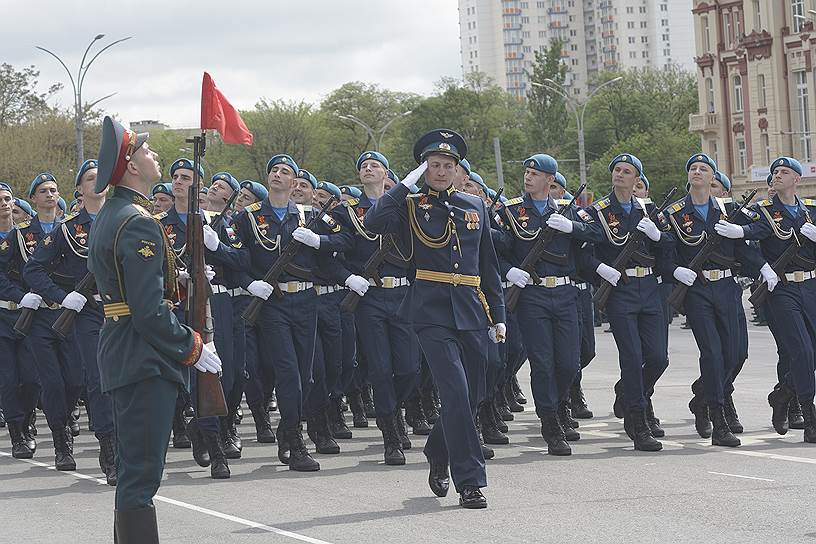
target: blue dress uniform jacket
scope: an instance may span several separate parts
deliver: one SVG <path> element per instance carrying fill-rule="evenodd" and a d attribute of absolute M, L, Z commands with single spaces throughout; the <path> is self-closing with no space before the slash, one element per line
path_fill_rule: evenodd
<path fill-rule="evenodd" d="M 0 241 L 0 282 L 0 299 L 19 303 L 28 290 L 23 278 L 23 268 L 36 248 L 38 244 L 46 235 L 39 222 L 39 218 L 35 216 L 29 221 L 18 224 L 8 235 L 5 240 Z"/>

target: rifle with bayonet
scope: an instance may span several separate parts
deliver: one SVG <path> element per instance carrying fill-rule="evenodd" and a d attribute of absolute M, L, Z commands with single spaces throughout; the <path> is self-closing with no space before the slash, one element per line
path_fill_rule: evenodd
<path fill-rule="evenodd" d="M 706 243 L 688 264 L 690 270 L 694 271 L 701 283 L 705 284 L 707 281 L 702 272 L 704 264 L 715 257 L 723 237 L 715 233 L 709 233 Z M 685 314 L 684 307 L 684 302 L 689 286 L 679 281 L 666 301 L 681 313 Z M 758 191 L 754 189 L 744 195 L 740 204 L 731 211 L 726 219 L 729 222 L 735 222 L 744 208 L 752 201 Z"/>
<path fill-rule="evenodd" d="M 541 228 L 537 238 L 536 242 L 526 256 L 520 265 L 519 268 L 527 272 L 535 283 L 539 284 L 541 280 L 536 270 L 537 263 L 548 256 L 547 248 L 551 243 L 556 234 L 561 232 L 548 226 Z M 505 306 L 510 311 L 514 311 L 517 304 L 522 289 L 516 285 L 512 285 L 505 291 Z M 562 215 L 571 208 L 587 186 L 582 184 L 569 202 L 563 205 L 557 212 Z"/>
<path fill-rule="evenodd" d="M 620 252 L 614 261 L 611 266 L 621 274 L 621 280 L 627 283 L 626 268 L 627 264 L 631 261 L 637 252 L 639 244 L 646 236 L 644 232 L 638 230 L 629 235 L 629 239 Z M 593 296 L 593 301 L 599 310 L 603 310 L 605 307 L 613 287 L 608 281 L 604 280 Z M 664 196 L 662 204 L 654 208 L 648 217 L 654 222 L 659 214 L 667 207 L 678 188 L 672 187 Z"/>

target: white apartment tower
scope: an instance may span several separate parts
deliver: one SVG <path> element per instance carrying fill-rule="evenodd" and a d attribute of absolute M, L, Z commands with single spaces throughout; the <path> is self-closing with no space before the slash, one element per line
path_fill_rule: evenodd
<path fill-rule="evenodd" d="M 678 64 L 689 70 L 695 69 L 692 16 L 693 0 L 552 0 L 534 1 L 512 0 L 459 0 L 460 37 L 463 73 L 484 72 L 514 96 L 524 98 L 530 88 L 527 73 L 532 71 L 534 52 L 547 50 L 552 39 L 560 38 L 564 44 L 561 57 L 570 70 L 565 84 L 576 98 L 586 94 L 588 86 L 598 72 L 603 70 L 665 66 L 669 64 Z"/>

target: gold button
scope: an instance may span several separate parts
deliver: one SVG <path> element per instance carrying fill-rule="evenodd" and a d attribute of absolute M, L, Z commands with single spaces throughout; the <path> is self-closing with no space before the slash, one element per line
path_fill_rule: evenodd
<path fill-rule="evenodd" d="M 454 269 L 458 269 L 459 265 L 458 263 L 454 263 L 453 265 Z"/>

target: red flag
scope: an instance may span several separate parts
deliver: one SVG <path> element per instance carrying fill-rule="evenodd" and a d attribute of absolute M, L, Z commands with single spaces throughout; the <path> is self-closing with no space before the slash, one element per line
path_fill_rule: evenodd
<path fill-rule="evenodd" d="M 215 129 L 220 133 L 225 143 L 251 145 L 253 141 L 253 136 L 241 118 L 238 112 L 215 85 L 210 75 L 205 72 L 203 77 L 202 86 L 201 109 L 201 129 Z"/>

